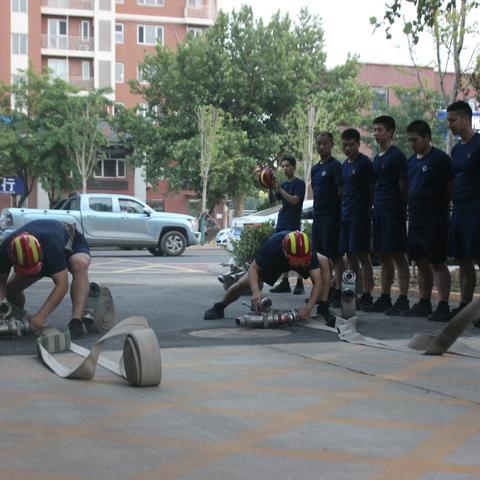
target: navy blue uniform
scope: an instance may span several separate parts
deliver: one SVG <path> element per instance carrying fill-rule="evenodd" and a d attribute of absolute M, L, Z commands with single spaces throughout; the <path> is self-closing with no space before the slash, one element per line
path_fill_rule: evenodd
<path fill-rule="evenodd" d="M 293 205 L 286 200 L 277 192 L 276 197 L 282 200 L 282 207 L 278 214 L 276 229 L 277 232 L 288 230 L 291 231 L 300 230 L 301 224 L 301 217 L 305 192 L 305 182 L 296 177 L 290 181 L 286 181 L 281 184 L 281 188 L 289 194 L 293 196 L 299 196 L 300 200 L 297 204 Z"/>
<path fill-rule="evenodd" d="M 448 242 L 449 255 L 459 259 L 470 259 L 478 262 L 480 258 L 480 133 L 475 133 L 468 143 L 457 143 L 452 150 L 452 159 L 454 176 L 452 197 L 453 205 L 453 210 L 450 222 Z"/>
<path fill-rule="evenodd" d="M 26 224 L 5 238 L 0 245 L 0 274 L 8 274 L 12 268 L 12 264 L 9 258 L 9 247 L 11 239 L 21 232 L 26 232 L 36 237 L 42 248 L 43 257 L 42 259 L 43 267 L 38 276 L 50 276 L 65 270 L 68 266 L 68 260 L 74 253 L 83 253 L 90 254 L 89 246 L 84 237 L 80 232 L 76 231 L 71 251 L 65 251 L 65 247 L 69 239 L 67 231 L 62 223 L 55 220 L 35 220 Z"/>
<path fill-rule="evenodd" d="M 339 247 L 341 201 L 337 191 L 343 186 L 342 169 L 342 164 L 331 156 L 327 161 L 318 163 L 311 168 L 311 181 L 313 193 L 313 219 L 312 234 L 315 251 L 330 258 L 334 259 L 340 256 Z"/>
<path fill-rule="evenodd" d="M 373 165 L 370 159 L 365 155 L 360 153 L 356 159 L 351 163 L 348 159 L 343 163 L 342 170 L 342 176 L 344 185 L 343 190 L 341 214 L 340 253 L 353 253 L 368 252 L 370 249 L 370 238 L 371 228 L 370 213 L 371 199 L 370 186 L 374 183 L 373 170 Z"/>
<path fill-rule="evenodd" d="M 450 156 L 433 146 L 429 153 L 419 160 L 415 154 L 409 158 L 407 178 L 408 184 L 408 203 L 409 219 L 408 242 L 409 257 L 413 260 L 426 256 L 431 263 L 443 263 L 446 259 L 449 210 L 449 199 L 445 184 L 453 179 L 453 174 Z"/>
<path fill-rule="evenodd" d="M 312 255 L 312 259 L 308 268 L 292 268 L 288 263 L 287 259 L 282 250 L 282 242 L 288 231 L 274 233 L 265 243 L 264 243 L 255 256 L 255 261 L 259 267 L 260 273 L 260 278 L 266 283 L 273 286 L 282 273 L 286 271 L 293 270 L 300 274 L 305 279 L 309 277 L 310 271 L 320 267 L 318 259 L 316 255 Z"/>
<path fill-rule="evenodd" d="M 406 181 L 407 169 L 407 161 L 405 156 L 399 148 L 393 145 L 385 152 L 377 154 L 373 161 L 373 166 L 375 182 L 374 202 L 372 227 L 373 235 L 373 251 L 388 254 L 407 251 L 407 239 L 406 226 L 405 203 L 400 190 L 399 181 Z"/>

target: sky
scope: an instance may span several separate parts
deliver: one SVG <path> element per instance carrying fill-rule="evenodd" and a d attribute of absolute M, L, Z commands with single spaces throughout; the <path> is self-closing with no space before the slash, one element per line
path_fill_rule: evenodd
<path fill-rule="evenodd" d="M 375 32 L 369 21 L 370 16 L 383 17 L 385 0 L 277 0 L 273 1 L 261 0 L 218 0 L 218 8 L 227 12 L 233 9 L 239 10 L 242 4 L 251 6 L 256 16 L 268 21 L 273 13 L 278 10 L 282 13 L 288 13 L 291 18 L 295 20 L 301 7 L 307 7 L 310 12 L 320 16 L 325 33 L 325 40 L 327 55 L 327 67 L 331 68 L 336 65 L 344 63 L 349 53 L 359 55 L 361 62 L 412 65 L 409 53 L 407 43 L 399 25 L 393 29 L 394 35 L 393 40 L 387 40 L 383 31 L 379 30 Z M 433 65 L 434 59 L 434 52 L 433 45 L 428 37 L 423 36 L 417 50 L 417 63 L 425 65 Z M 470 57 L 475 46 L 479 47 L 477 39 L 466 42 L 466 53 L 465 58 Z M 476 17 L 480 17 L 480 8 L 475 13 Z"/>

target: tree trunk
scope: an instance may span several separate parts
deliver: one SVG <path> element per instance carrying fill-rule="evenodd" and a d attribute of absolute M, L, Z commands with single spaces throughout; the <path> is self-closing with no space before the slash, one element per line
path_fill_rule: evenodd
<path fill-rule="evenodd" d="M 87 193 L 87 179 L 86 177 L 82 177 L 82 192 L 83 194 Z"/>
<path fill-rule="evenodd" d="M 244 212 L 244 199 L 245 199 L 244 195 L 234 198 L 234 216 L 237 217 L 243 216 Z"/>

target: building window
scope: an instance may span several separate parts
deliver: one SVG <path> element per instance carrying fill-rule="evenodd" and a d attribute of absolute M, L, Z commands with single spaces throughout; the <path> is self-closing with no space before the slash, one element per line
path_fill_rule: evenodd
<path fill-rule="evenodd" d="M 123 4 L 124 2 L 124 0 L 116 0 L 116 3 L 119 4 Z"/>
<path fill-rule="evenodd" d="M 145 118 L 147 114 L 147 104 L 143 103 L 139 103 L 137 106 L 137 114 L 140 116 Z"/>
<path fill-rule="evenodd" d="M 187 27 L 187 32 L 191 34 L 195 37 L 200 35 L 203 33 L 203 29 L 202 28 L 192 27 Z"/>
<path fill-rule="evenodd" d="M 188 0 L 188 6 L 193 7 L 202 7 L 203 5 L 203 0 Z"/>
<path fill-rule="evenodd" d="M 163 45 L 163 26 L 142 25 L 138 25 L 137 32 L 137 38 L 138 44 L 152 45 L 156 45 L 157 42 Z"/>
<path fill-rule="evenodd" d="M 27 11 L 28 4 L 28 0 L 12 0 L 12 12 L 19 12 L 26 13 Z"/>
<path fill-rule="evenodd" d="M 123 83 L 124 81 L 124 64 L 122 63 L 116 63 L 115 66 L 115 81 L 118 83 Z"/>
<path fill-rule="evenodd" d="M 115 40 L 117 44 L 123 44 L 124 42 L 124 24 L 120 23 L 116 23 L 118 24 L 115 24 Z"/>
<path fill-rule="evenodd" d="M 27 55 L 28 51 L 27 47 L 28 41 L 28 35 L 26 34 L 21 34 L 13 33 L 12 36 L 12 54 Z"/>
<path fill-rule="evenodd" d="M 152 6 L 163 6 L 164 4 L 164 0 L 137 0 L 137 4 L 139 5 Z"/>
<path fill-rule="evenodd" d="M 137 78 L 138 82 L 143 83 L 149 83 L 145 80 L 144 76 L 143 69 L 143 64 L 138 64 L 137 67 Z"/>
<path fill-rule="evenodd" d="M 383 110 L 389 103 L 388 88 L 384 87 L 372 87 L 372 110 L 377 112 Z"/>
<path fill-rule="evenodd" d="M 48 19 L 48 44 L 49 48 L 53 48 L 66 49 L 68 46 L 67 28 L 67 24 L 66 20 Z"/>
<path fill-rule="evenodd" d="M 82 39 L 89 39 L 90 37 L 90 24 L 88 20 L 83 20 L 81 23 L 81 35 Z"/>
<path fill-rule="evenodd" d="M 49 58 L 48 61 L 48 66 L 52 73 L 52 77 L 61 79 L 68 82 L 68 64 L 67 60 L 61 59 L 57 59 Z"/>
<path fill-rule="evenodd" d="M 98 162 L 95 170 L 94 175 L 97 178 L 125 178 L 125 161 L 117 159 L 105 159 Z"/>
<path fill-rule="evenodd" d="M 90 67 L 90 62 L 88 61 L 82 61 L 82 80 L 90 80 L 91 76 Z"/>

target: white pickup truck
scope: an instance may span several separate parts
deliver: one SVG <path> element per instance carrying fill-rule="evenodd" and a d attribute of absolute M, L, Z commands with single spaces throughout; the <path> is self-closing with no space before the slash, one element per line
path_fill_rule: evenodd
<path fill-rule="evenodd" d="M 106 247 L 139 248 L 147 248 L 154 256 L 167 255 L 172 256 L 181 255 L 186 247 L 197 244 L 200 236 L 197 221 L 194 217 L 182 214 L 161 212 L 157 212 L 139 199 L 127 195 L 109 194 L 72 194 L 66 199 L 60 202 L 52 209 L 8 208 L 2 210 L 0 217 L 0 240 L 12 232 L 32 220 L 45 219 L 52 219 L 76 225 L 77 229 L 83 233 L 91 247 L 101 246 Z"/>

